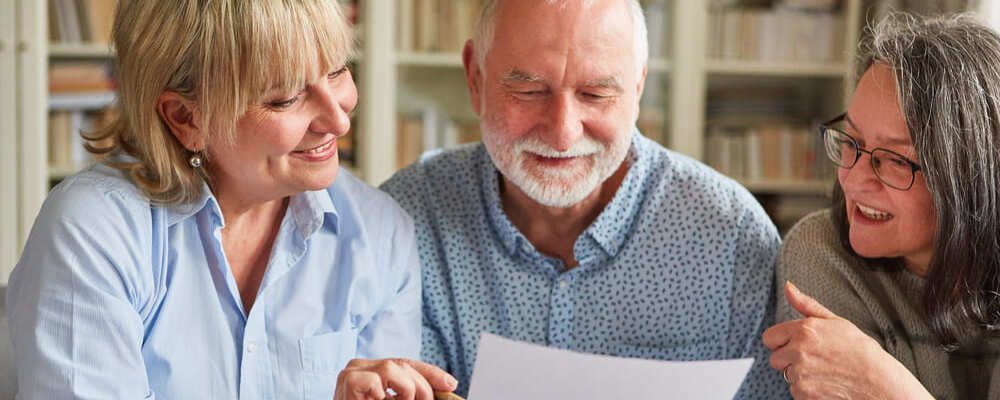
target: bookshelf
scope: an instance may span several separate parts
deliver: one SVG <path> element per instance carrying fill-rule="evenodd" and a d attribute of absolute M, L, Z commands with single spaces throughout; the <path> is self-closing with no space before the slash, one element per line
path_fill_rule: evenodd
<path fill-rule="evenodd" d="M 404 1 L 340 0 L 354 21 L 361 52 L 353 71 L 362 97 L 356 112 L 351 152 L 355 161 L 347 166 L 368 182 L 376 186 L 424 150 L 475 139 L 476 118 L 470 107 L 461 64 L 460 49 L 471 29 L 480 0 L 408 0 Z M 757 7 L 779 1 L 695 0 L 644 0 L 651 45 L 648 77 L 639 124 L 646 135 L 675 150 L 708 162 L 718 153 L 711 139 L 713 92 L 748 83 L 762 87 L 787 85 L 799 93 L 812 94 L 804 103 L 814 104 L 799 117 L 802 127 L 840 112 L 853 85 L 855 50 L 863 11 L 879 2 L 875 0 L 833 0 L 843 27 L 834 40 L 842 45 L 838 56 L 820 60 L 754 59 L 727 56 L 719 50 L 719 10 Z M 0 211 L 0 283 L 5 281 L 51 182 L 76 171 L 80 165 L 50 165 L 48 155 L 53 144 L 43 132 L 48 132 L 48 117 L 54 112 L 95 112 L 114 100 L 108 90 L 72 95 L 49 95 L 49 65 L 108 62 L 114 54 L 104 41 L 80 40 L 50 42 L 49 4 L 62 4 L 67 0 L 50 1 L 16 0 L 0 3 L 0 132 L 0 192 L 3 196 L 3 207 Z M 788 214 L 778 219 L 795 220 L 795 213 L 822 206 L 831 180 L 749 177 L 734 176 L 759 197 L 773 216 Z M 433 136 L 417 133 L 401 139 L 400 132 L 437 130 Z M 786 4 L 802 0 L 780 0 Z M 82 0 L 86 3 L 109 0 Z M 454 22 L 462 14 L 466 20 Z"/>
<path fill-rule="evenodd" d="M 650 37 L 650 57 L 646 88 L 638 124 L 644 134 L 677 151 L 711 163 L 720 151 L 710 135 L 716 124 L 713 93 L 760 88 L 794 93 L 803 105 L 784 121 L 742 121 L 743 128 L 758 128 L 759 124 L 780 126 L 795 143 L 813 135 L 815 123 L 841 111 L 852 88 L 856 50 L 858 40 L 863 9 L 876 2 L 861 0 L 832 0 L 827 1 L 643 0 Z M 461 133 L 475 118 L 468 103 L 460 55 L 462 41 L 455 38 L 470 36 L 473 21 L 449 20 L 479 6 L 478 0 L 414 0 L 399 2 L 362 1 L 362 18 L 375 22 L 367 25 L 396 26 L 396 32 L 368 32 L 363 48 L 366 61 L 380 66 L 379 71 L 362 66 L 370 82 L 361 82 L 361 94 L 373 101 L 359 109 L 365 121 L 378 118 L 384 132 L 374 136 L 367 122 L 362 140 L 361 174 L 373 185 L 382 182 L 401 166 L 413 161 L 420 152 L 432 148 L 454 145 L 474 134 Z M 790 164 L 805 161 L 797 158 L 784 160 L 781 174 L 730 174 L 750 189 L 770 211 L 792 201 L 801 214 L 807 212 L 809 199 L 815 208 L 824 207 L 832 181 L 832 167 L 803 177 L 787 173 Z M 787 45 L 748 43 L 745 37 L 780 37 Z M 794 215 L 774 219 L 782 227 L 798 218 Z M 752 33 L 722 27 L 727 20 Z M 820 168 L 824 163 L 814 151 L 809 160 Z M 396 125 L 385 119 L 386 115 L 397 115 Z M 429 129 L 437 130 L 429 140 L 424 133 Z M 737 40 L 736 47 L 726 43 L 726 38 Z"/>

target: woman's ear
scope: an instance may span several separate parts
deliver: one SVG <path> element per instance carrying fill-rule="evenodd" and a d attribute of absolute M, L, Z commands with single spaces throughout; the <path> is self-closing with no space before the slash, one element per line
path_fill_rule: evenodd
<path fill-rule="evenodd" d="M 196 152 L 204 150 L 205 146 L 204 137 L 200 128 L 200 121 L 195 102 L 173 91 L 165 91 L 158 96 L 156 107 L 159 115 L 169 128 L 171 133 L 189 151 Z"/>

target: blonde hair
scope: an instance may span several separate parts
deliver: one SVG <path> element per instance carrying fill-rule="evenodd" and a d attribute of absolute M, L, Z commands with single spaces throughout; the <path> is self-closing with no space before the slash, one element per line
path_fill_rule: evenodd
<path fill-rule="evenodd" d="M 88 149 L 95 154 L 126 153 L 136 160 L 120 158 L 108 163 L 123 171 L 155 204 L 177 204 L 192 201 L 198 197 L 208 176 L 188 165 L 190 153 L 175 137 L 157 112 L 157 100 L 164 91 L 173 91 L 194 102 L 200 118 L 197 122 L 204 137 L 219 136 L 224 144 L 235 142 L 235 121 L 246 112 L 248 105 L 261 100 L 268 91 L 275 89 L 295 91 L 353 58 L 354 46 L 350 28 L 335 0 L 246 1 L 242 0 L 131 0 L 119 2 L 114 21 L 113 42 L 117 51 L 115 70 L 118 81 L 118 116 L 104 129 L 85 137 L 92 142 Z M 111 142 L 106 146 L 96 146 L 95 141 Z"/>

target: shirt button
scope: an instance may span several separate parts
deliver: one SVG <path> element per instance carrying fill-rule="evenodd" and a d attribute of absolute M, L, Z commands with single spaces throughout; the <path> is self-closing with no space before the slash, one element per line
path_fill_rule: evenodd
<path fill-rule="evenodd" d="M 251 354 L 255 352 L 257 348 L 257 344 L 253 342 L 247 342 L 246 345 L 246 352 Z"/>
<path fill-rule="evenodd" d="M 568 286 L 569 285 L 567 281 L 565 280 L 561 280 L 560 279 L 559 284 L 560 289 L 566 289 Z"/>

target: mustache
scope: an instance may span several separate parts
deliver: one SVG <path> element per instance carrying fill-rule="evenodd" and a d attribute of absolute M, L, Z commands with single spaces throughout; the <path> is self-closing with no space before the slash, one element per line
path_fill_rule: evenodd
<path fill-rule="evenodd" d="M 600 154 L 606 150 L 604 145 L 597 141 L 589 137 L 585 136 L 577 141 L 568 149 L 564 151 L 560 151 L 556 150 L 535 136 L 529 136 L 516 141 L 513 148 L 515 154 L 521 154 L 526 152 L 549 158 L 567 158 L 589 156 Z"/>

